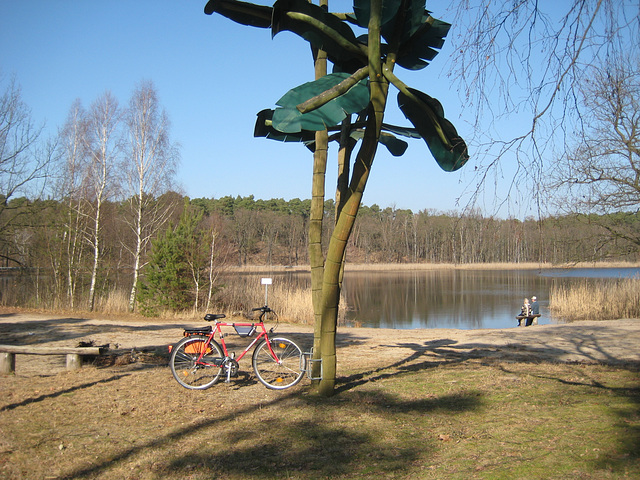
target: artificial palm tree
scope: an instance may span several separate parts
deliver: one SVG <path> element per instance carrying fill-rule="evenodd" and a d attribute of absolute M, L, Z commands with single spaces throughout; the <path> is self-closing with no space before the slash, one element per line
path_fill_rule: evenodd
<path fill-rule="evenodd" d="M 313 358 L 321 360 L 321 377 L 317 391 L 323 395 L 333 395 L 336 375 L 336 359 L 335 338 L 346 245 L 354 224 L 378 146 L 382 144 L 395 156 L 403 155 L 408 145 L 402 138 L 423 138 L 440 168 L 450 172 L 461 168 L 469 158 L 466 145 L 448 120 L 439 101 L 420 91 L 407 86 L 394 73 L 396 65 L 409 70 L 422 70 L 434 58 L 443 44 L 450 25 L 432 17 L 425 7 L 425 0 L 354 0 L 352 13 L 330 13 L 324 0 L 319 6 L 304 0 L 278 0 L 271 7 L 232 0 L 210 0 L 204 9 L 207 14 L 218 13 L 240 24 L 271 29 L 273 35 L 285 30 L 291 31 L 310 43 L 316 63 L 316 80 L 291 89 L 276 102 L 277 108 L 259 111 L 254 135 L 286 142 L 301 142 L 314 152 L 314 178 L 312 184 L 312 206 L 310 226 L 310 254 L 314 311 L 316 320 Z M 336 197 L 336 220 L 325 258 L 321 242 L 327 148 L 329 141 L 339 142 L 339 178 Z M 383 120 L 391 85 L 397 89 L 397 105 L 413 126 L 407 127 L 386 124 Z M 367 30 L 365 34 L 357 37 L 351 25 Z M 333 66 L 332 73 L 326 74 L 325 58 Z"/>

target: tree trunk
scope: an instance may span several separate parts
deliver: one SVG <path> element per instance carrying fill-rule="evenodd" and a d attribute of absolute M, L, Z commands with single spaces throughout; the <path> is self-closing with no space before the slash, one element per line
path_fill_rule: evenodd
<path fill-rule="evenodd" d="M 136 235 L 136 245 L 134 251 L 134 258 L 133 279 L 129 301 L 129 312 L 133 313 L 135 309 L 137 291 L 138 281 L 139 283 L 141 257 L 142 251 L 142 212 L 143 192 L 139 190 L 138 197 L 138 204 L 137 206 L 135 231 Z"/>
<path fill-rule="evenodd" d="M 99 241 L 100 219 L 101 200 L 98 200 L 96 208 L 95 220 L 92 243 L 93 243 L 93 264 L 90 284 L 88 310 L 93 312 L 95 304 L 95 290 L 99 261 Z"/>
<path fill-rule="evenodd" d="M 381 130 L 388 89 L 388 84 L 383 77 L 380 50 L 380 22 L 382 7 L 382 0 L 372 0 L 369 27 L 369 71 L 371 98 L 363 142 L 355 162 L 349 188 L 344 197 L 344 205 L 340 211 L 329 245 L 324 270 L 321 307 L 322 307 L 320 352 L 322 361 L 323 377 L 318 386 L 318 394 L 329 397 L 334 393 L 336 374 L 336 347 L 335 342 L 340 294 L 340 282 L 347 242 L 354 224 L 376 151 Z"/>
<path fill-rule="evenodd" d="M 322 349 L 321 339 L 322 335 L 322 287 L 324 271 L 324 259 L 322 245 L 326 171 L 328 151 L 328 132 L 326 130 L 315 132 L 315 145 L 313 166 L 312 191 L 309 225 L 309 256 L 311 271 L 312 301 L 314 313 L 314 329 L 313 360 L 321 359 Z M 327 74 L 327 59 L 325 51 L 320 50 L 315 53 L 315 79 L 321 78 Z M 311 365 L 312 378 L 318 378 L 323 375 L 321 363 L 315 360 Z"/>

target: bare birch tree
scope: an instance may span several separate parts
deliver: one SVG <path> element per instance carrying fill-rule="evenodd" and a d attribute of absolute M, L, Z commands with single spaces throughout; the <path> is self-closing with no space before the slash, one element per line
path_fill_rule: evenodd
<path fill-rule="evenodd" d="M 80 274 L 83 257 L 85 251 L 83 247 L 83 233 L 86 232 L 88 213 L 85 189 L 88 185 L 84 176 L 87 157 L 87 114 L 78 98 L 71 106 L 65 124 L 60 132 L 59 137 L 62 161 L 60 183 L 56 190 L 65 206 L 65 222 L 62 228 L 62 235 L 64 246 L 64 255 L 60 255 L 58 262 L 65 262 L 59 269 L 64 269 L 67 303 L 72 309 L 75 305 L 76 291 Z"/>
<path fill-rule="evenodd" d="M 91 208 L 91 224 L 86 235 L 86 240 L 90 246 L 93 254 L 89 295 L 88 310 L 94 310 L 96 285 L 101 253 L 101 232 L 103 207 L 106 202 L 113 198 L 116 193 L 115 172 L 120 151 L 118 132 L 121 120 L 121 115 L 117 100 L 110 92 L 106 92 L 93 103 L 88 114 L 88 127 L 86 140 L 88 152 L 85 174 L 87 199 Z"/>
<path fill-rule="evenodd" d="M 130 100 L 127 116 L 127 151 L 122 168 L 125 178 L 126 195 L 129 211 L 127 222 L 133 234 L 133 245 L 125 245 L 132 256 L 133 279 L 129 299 L 129 309 L 134 312 L 140 272 L 144 264 L 144 256 L 154 235 L 167 221 L 176 205 L 163 201 L 171 196 L 161 196 L 173 188 L 177 165 L 179 157 L 177 146 L 171 143 L 169 131 L 170 124 L 167 114 L 161 108 L 156 90 L 152 82 L 143 80 L 136 88 Z"/>

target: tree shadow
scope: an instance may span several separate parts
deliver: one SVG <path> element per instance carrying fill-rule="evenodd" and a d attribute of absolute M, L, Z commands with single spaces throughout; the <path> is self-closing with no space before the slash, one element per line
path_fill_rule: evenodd
<path fill-rule="evenodd" d="M 422 445 L 395 443 L 393 452 L 381 450 L 376 446 L 376 436 L 385 434 L 379 431 L 361 431 L 323 422 L 325 409 L 348 407 L 353 409 L 354 415 L 373 413 L 382 417 L 397 412 L 420 416 L 440 410 L 456 414 L 479 408 L 482 403 L 482 394 L 472 392 L 406 401 L 392 396 L 380 389 L 370 388 L 365 392 L 353 391 L 350 404 L 338 404 L 345 399 L 320 400 L 300 395 L 299 390 L 284 392 L 272 401 L 235 409 L 220 417 L 201 420 L 137 445 L 131 446 L 108 458 L 61 476 L 65 478 L 90 478 L 106 475 L 114 465 L 125 464 L 138 454 L 172 447 L 198 434 L 209 435 L 212 440 L 172 460 L 158 476 L 170 472 L 171 476 L 186 478 L 196 472 L 213 477 L 226 474 L 256 478 L 286 477 L 289 471 L 301 477 L 327 477 L 362 473 L 361 458 L 370 456 L 377 464 L 375 471 L 402 474 L 414 460 L 424 455 L 426 446 Z M 547 341 L 544 332 L 537 332 L 536 344 L 524 339 L 501 344 L 478 340 L 462 342 L 446 338 L 421 342 L 390 343 L 381 347 L 409 350 L 408 354 L 389 364 L 337 379 L 336 393 L 347 393 L 360 385 L 445 365 L 455 365 L 470 360 L 498 360 L 504 364 L 511 362 L 532 363 L 565 363 L 568 355 L 580 355 L 584 361 L 614 365 L 619 368 L 638 369 L 638 362 L 620 361 L 599 339 L 599 335 L 555 330 L 552 336 L 561 338 L 561 345 Z M 615 465 L 621 468 L 637 461 L 640 448 L 640 428 L 636 425 L 623 425 L 630 414 L 637 419 L 640 394 L 637 387 L 615 389 L 615 394 L 630 398 L 636 407 L 634 412 L 620 412 L 620 424 L 629 434 L 621 440 L 620 457 L 605 462 L 607 466 Z M 218 437 L 223 425 L 239 417 L 257 415 L 261 409 L 275 406 L 282 408 L 282 416 L 263 421 L 257 420 L 247 428 Z M 299 402 L 318 411 L 313 419 L 299 419 L 288 402 Z M 338 340 L 338 346 L 351 346 L 366 342 L 366 337 L 343 333 Z M 230 388 L 242 390 L 258 383 L 248 374 L 241 374 Z M 272 441 L 258 441 L 265 429 L 273 433 Z M 297 342 L 308 344 L 313 336 L 306 334 L 296 337 Z M 37 398 L 4 408 L 8 410 L 41 400 Z M 294 337 L 283 330 L 279 335 Z M 570 382 L 555 377 L 558 382 Z M 602 385 L 597 388 L 610 388 Z"/>
<path fill-rule="evenodd" d="M 610 343 L 598 340 L 607 333 L 598 330 L 603 327 L 595 327 L 591 333 L 581 333 L 566 329 L 561 332 L 537 332 L 536 345 L 526 340 L 502 344 L 498 343 L 477 341 L 469 342 L 461 342 L 451 339 L 432 340 L 421 343 L 401 343 L 384 345 L 385 348 L 399 348 L 412 350 L 410 354 L 394 363 L 338 379 L 337 393 L 343 393 L 361 385 L 445 365 L 455 365 L 471 360 L 492 361 L 499 362 L 505 372 L 509 370 L 503 366 L 511 363 L 528 364 L 597 364 L 618 368 L 636 373 L 640 372 L 640 363 L 632 358 L 622 358 L 613 354 L 609 347 Z M 569 381 L 561 378 L 537 376 L 547 378 L 569 385 L 581 385 L 604 389 L 615 395 L 629 399 L 634 407 L 618 412 L 619 421 L 617 426 L 621 431 L 618 454 L 615 458 L 606 458 L 594 467 L 604 469 L 622 469 L 626 466 L 636 464 L 640 456 L 640 387 L 638 383 L 631 387 L 620 388 L 607 386 L 593 379 L 590 383 Z M 554 342 L 549 341 L 551 334 L 554 338 Z"/>
<path fill-rule="evenodd" d="M 632 405 L 625 409 L 616 409 L 615 413 L 619 419 L 616 426 L 621 432 L 618 436 L 618 445 L 615 456 L 607 456 L 595 463 L 594 467 L 601 470 L 610 470 L 622 473 L 627 465 L 637 465 L 640 458 L 640 382 L 636 380 L 635 386 L 616 387 L 610 386 L 592 377 L 588 377 L 588 372 L 583 369 L 578 369 L 575 378 L 581 379 L 587 376 L 588 380 L 570 380 L 540 373 L 529 373 L 532 377 L 555 381 L 566 386 L 579 386 L 598 389 L 616 397 L 627 398 Z M 640 374 L 640 366 L 627 366 L 613 365 L 612 368 L 619 368 Z M 512 374 L 517 372 L 509 370 L 504 364 L 501 369 L 506 373 Z"/>
<path fill-rule="evenodd" d="M 477 408 L 481 405 L 480 395 L 470 393 L 415 400 L 401 400 L 382 391 L 367 392 L 367 401 L 356 398 L 346 406 L 341 399 L 316 399 L 293 391 L 279 396 L 272 401 L 233 410 L 217 418 L 200 420 L 144 443 L 126 448 L 119 453 L 94 464 L 62 475 L 66 479 L 93 478 L 108 474 L 109 470 L 131 461 L 133 457 L 149 451 L 160 451 L 186 441 L 197 437 L 210 438 L 208 442 L 201 442 L 158 468 L 162 471 L 152 472 L 161 477 L 166 474 L 178 478 L 203 475 L 207 478 L 223 478 L 227 475 L 243 478 L 286 478 L 293 475 L 302 478 L 330 478 L 336 475 L 348 475 L 362 470 L 362 459 L 367 458 L 374 462 L 376 475 L 380 472 L 402 474 L 412 468 L 413 463 L 423 456 L 429 447 L 419 442 L 396 442 L 392 449 L 381 449 L 379 441 L 386 433 L 382 428 L 373 431 L 334 424 L 325 418 L 326 408 L 350 408 L 355 416 L 366 414 L 388 420 L 399 412 L 410 415 L 421 416 L 440 410 L 458 413 Z M 270 415 L 267 419 L 259 418 L 239 429 L 223 428 L 238 417 L 249 418 L 274 405 L 282 409 L 282 415 Z M 307 413 L 312 412 L 312 418 L 301 418 L 291 409 L 303 407 Z"/>
<path fill-rule="evenodd" d="M 435 349 L 441 346 L 456 344 L 455 340 L 445 339 L 426 342 L 424 345 L 416 343 L 401 343 L 393 345 L 382 345 L 387 348 L 408 348 L 414 351 L 412 354 L 391 364 L 343 377 L 337 379 L 336 393 L 342 393 L 364 384 L 381 380 L 400 375 L 404 373 L 436 367 L 443 364 L 441 360 L 437 360 L 425 359 L 420 361 L 430 349 Z M 449 359 L 449 364 L 453 361 Z"/>
<path fill-rule="evenodd" d="M 36 397 L 28 398 L 20 402 L 6 405 L 0 408 L 0 412 L 9 411 L 19 407 L 23 407 L 28 405 L 64 395 L 77 391 L 89 388 L 98 385 L 107 384 L 121 379 L 131 374 L 119 374 L 106 379 L 86 383 L 62 390 L 57 391 L 53 393 L 41 395 Z"/>
<path fill-rule="evenodd" d="M 90 319 L 78 317 L 66 317 L 23 321 L 18 317 L 16 322 L 0 322 L 0 331 L 3 337 L 1 343 L 8 345 L 47 345 L 53 342 L 67 342 L 75 340 L 86 340 L 97 335 L 105 336 L 114 333 L 125 336 L 149 337 L 149 343 L 153 342 L 154 332 L 162 332 L 172 330 L 179 332 L 184 328 L 185 323 L 147 323 L 143 325 L 131 325 L 124 322 L 116 323 L 90 323 Z M 143 345 L 139 348 L 150 350 L 161 347 L 167 347 L 167 342 L 160 344 Z M 111 348 L 118 349 L 119 345 L 114 343 Z M 4 317 L 16 316 L 11 313 Z M 177 332 L 176 341 L 180 339 Z"/>

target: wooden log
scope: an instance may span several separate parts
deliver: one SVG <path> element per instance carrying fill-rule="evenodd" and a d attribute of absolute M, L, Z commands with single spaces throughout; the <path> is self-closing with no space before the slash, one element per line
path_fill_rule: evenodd
<path fill-rule="evenodd" d="M 38 345 L 19 346 L 15 345 L 0 345 L 0 352 L 7 352 L 17 354 L 44 355 L 66 355 L 70 354 L 85 355 L 99 355 L 104 352 L 104 347 L 49 347 Z"/>
<path fill-rule="evenodd" d="M 66 355 L 66 366 L 67 370 L 73 370 L 81 368 L 83 361 L 82 357 L 86 355 L 93 356 L 101 355 L 106 349 L 103 347 L 48 347 L 37 345 L 22 346 L 12 345 L 0 345 L 0 374 L 7 375 L 15 373 L 15 354 L 43 355 Z"/>

